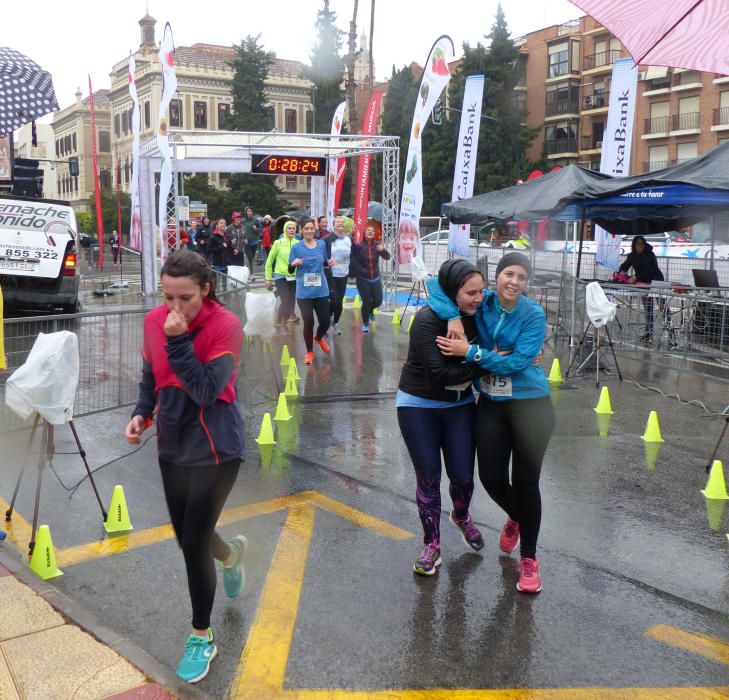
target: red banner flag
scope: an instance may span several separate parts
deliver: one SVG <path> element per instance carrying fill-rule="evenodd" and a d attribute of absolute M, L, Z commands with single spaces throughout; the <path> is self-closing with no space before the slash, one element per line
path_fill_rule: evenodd
<path fill-rule="evenodd" d="M 369 191 L 370 153 L 359 157 L 359 161 L 355 210 L 355 225 L 353 235 L 353 242 L 359 244 L 362 240 L 367 221 L 367 213 L 369 201 Z M 362 127 L 362 135 L 368 136 L 376 133 L 383 93 L 378 91 L 372 94 L 367 107 Z"/>
<path fill-rule="evenodd" d="M 97 152 L 97 141 L 95 120 L 94 99 L 90 75 L 88 76 L 90 99 L 91 123 L 92 159 L 92 163 L 94 179 L 94 189 L 96 204 L 97 232 L 99 247 L 98 259 L 97 264 L 103 272 L 103 261 L 104 241 L 103 218 Z"/>

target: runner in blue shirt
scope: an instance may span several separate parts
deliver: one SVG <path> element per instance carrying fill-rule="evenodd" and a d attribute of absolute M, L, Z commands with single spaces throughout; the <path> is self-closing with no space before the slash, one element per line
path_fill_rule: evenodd
<path fill-rule="evenodd" d="M 292 246 L 289 258 L 289 271 L 296 274 L 296 298 L 304 321 L 303 333 L 307 351 L 304 362 L 311 365 L 314 357 L 313 343 L 315 340 L 323 352 L 329 353 L 330 347 L 323 338 L 329 328 L 330 322 L 329 289 L 324 270 L 335 265 L 335 259 L 328 259 L 324 240 L 315 240 L 315 219 L 307 219 L 302 222 L 303 240 Z M 314 313 L 316 313 L 318 324 L 316 336 L 313 335 Z"/>

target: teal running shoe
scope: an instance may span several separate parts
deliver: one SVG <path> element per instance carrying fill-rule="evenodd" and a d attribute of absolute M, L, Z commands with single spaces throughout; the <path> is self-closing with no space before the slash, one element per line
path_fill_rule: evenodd
<path fill-rule="evenodd" d="M 203 638 L 193 634 L 189 636 L 185 646 L 185 650 L 176 670 L 177 676 L 189 683 L 195 683 L 203 679 L 208 673 L 212 660 L 217 656 L 217 648 L 214 642 L 212 630 L 208 629 L 208 639 Z"/>
<path fill-rule="evenodd" d="M 237 558 L 234 564 L 229 566 L 223 565 L 223 582 L 225 591 L 228 597 L 233 598 L 237 597 L 245 584 L 246 575 L 243 561 L 248 545 L 246 537 L 242 535 L 238 535 L 231 540 L 230 545 L 237 553 Z"/>

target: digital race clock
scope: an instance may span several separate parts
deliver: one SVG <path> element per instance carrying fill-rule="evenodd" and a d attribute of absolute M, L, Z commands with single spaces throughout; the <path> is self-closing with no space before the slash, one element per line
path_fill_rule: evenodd
<path fill-rule="evenodd" d="M 253 155 L 252 156 L 252 174 L 314 176 L 326 176 L 326 158 L 310 156 L 276 155 Z"/>

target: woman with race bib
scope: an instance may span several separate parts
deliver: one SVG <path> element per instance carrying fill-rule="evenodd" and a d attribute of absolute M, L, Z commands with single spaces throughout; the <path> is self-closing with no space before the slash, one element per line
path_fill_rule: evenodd
<path fill-rule="evenodd" d="M 476 444 L 480 479 L 490 496 L 509 515 L 498 540 L 501 550 L 508 553 L 514 551 L 521 541 L 520 577 L 516 587 L 520 592 L 535 594 L 542 590 L 536 550 L 541 520 L 541 500 L 539 483 L 542 461 L 554 428 L 554 415 L 548 382 L 542 368 L 534 363 L 540 354 L 546 332 L 546 316 L 541 306 L 523 294 L 531 271 L 528 257 L 520 253 L 507 253 L 496 266 L 496 291 L 487 291 L 476 315 L 477 343 L 470 343 L 464 336 L 459 309 L 434 278 L 429 281 L 429 305 L 439 318 L 449 320 L 448 337 L 438 337 L 436 343 L 446 357 L 460 357 L 491 373 L 481 379 L 476 415 Z M 511 481 L 508 475 L 511 459 Z"/>
<path fill-rule="evenodd" d="M 329 345 L 323 339 L 330 325 L 329 289 L 324 272 L 325 268 L 333 268 L 336 261 L 328 258 L 324 240 L 314 238 L 315 232 L 315 219 L 307 219 L 302 222 L 303 240 L 293 245 L 289 257 L 289 274 L 296 274 L 296 297 L 304 323 L 303 332 L 307 352 L 304 360 L 304 364 L 313 364 L 313 344 L 314 340 L 324 353 L 329 353 Z M 318 324 L 316 337 L 313 332 L 314 322 L 314 313 L 316 313 Z"/>

